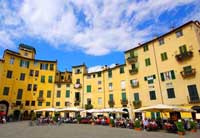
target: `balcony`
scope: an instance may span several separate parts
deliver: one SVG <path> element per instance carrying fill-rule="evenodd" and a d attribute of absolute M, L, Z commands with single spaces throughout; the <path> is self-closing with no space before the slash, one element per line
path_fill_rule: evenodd
<path fill-rule="evenodd" d="M 138 68 L 134 68 L 130 70 L 129 69 L 129 73 L 132 75 L 136 74 L 138 72 Z"/>
<path fill-rule="evenodd" d="M 181 53 L 175 56 L 177 61 L 181 61 L 180 62 L 188 59 L 192 57 L 193 56 L 193 52 L 191 51 L 186 51 L 188 52 Z"/>
<path fill-rule="evenodd" d="M 135 100 L 134 102 L 133 100 L 133 105 L 135 108 L 136 109 L 140 108 L 142 104 L 140 100 Z"/>
<path fill-rule="evenodd" d="M 127 60 L 130 64 L 131 63 L 137 62 L 138 58 L 138 56 L 131 56 L 127 58 Z"/>
<path fill-rule="evenodd" d="M 192 69 L 190 70 L 185 70 L 181 72 L 180 72 L 183 78 L 186 78 L 195 76 L 196 72 L 196 69 Z"/>
<path fill-rule="evenodd" d="M 93 109 L 93 105 L 91 104 L 85 104 L 85 108 L 86 110 Z"/>
<path fill-rule="evenodd" d="M 38 96 L 37 101 L 42 102 L 44 101 L 44 97 L 39 97 Z"/>
<path fill-rule="evenodd" d="M 55 83 L 72 83 L 72 80 L 70 79 L 58 79 L 60 80 L 56 80 Z"/>
<path fill-rule="evenodd" d="M 188 96 L 187 99 L 188 99 L 188 103 L 191 104 L 199 104 L 200 102 L 200 98 L 198 96 L 194 96 L 192 97 Z"/>
<path fill-rule="evenodd" d="M 74 85 L 74 88 L 77 89 L 82 88 L 82 85 L 77 83 L 77 84 Z"/>
<path fill-rule="evenodd" d="M 128 100 L 126 99 L 121 99 L 121 103 L 123 107 L 126 106 L 127 106 L 128 102 Z"/>
<path fill-rule="evenodd" d="M 74 102 L 74 106 L 79 106 L 80 104 L 80 100 L 76 99 Z"/>
<path fill-rule="evenodd" d="M 115 103 L 113 100 L 109 100 L 108 103 L 111 108 L 114 107 Z"/>

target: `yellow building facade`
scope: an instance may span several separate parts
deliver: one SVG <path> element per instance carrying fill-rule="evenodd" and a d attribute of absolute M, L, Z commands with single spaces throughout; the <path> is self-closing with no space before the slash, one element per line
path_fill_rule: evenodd
<path fill-rule="evenodd" d="M 4 110 L 9 114 L 13 114 L 14 118 L 17 119 L 22 118 L 26 119 L 30 118 L 30 112 L 33 112 L 33 110 L 43 108 L 50 107 L 52 106 L 54 87 L 54 81 L 56 73 L 57 67 L 57 61 L 53 61 L 39 60 L 35 59 L 36 50 L 32 47 L 24 44 L 19 44 L 19 52 L 9 50 L 5 50 L 2 60 L 1 72 L 0 91 L 1 91 L 0 98 L 1 104 L 5 104 L 7 106 Z"/>
<path fill-rule="evenodd" d="M 125 63 L 121 65 L 115 64 L 108 66 L 99 67 L 98 69 L 92 70 L 84 64 L 75 66 L 72 67 L 72 72 L 67 71 L 61 72 L 57 70 L 57 61 L 50 61 L 36 60 L 35 57 L 36 52 L 34 48 L 24 45 L 19 46 L 19 53 L 9 50 L 5 50 L 3 58 L 0 61 L 0 92 L 0 105 L 1 102 L 9 104 L 8 112 L 11 113 L 17 109 L 21 111 L 30 111 L 35 109 L 53 107 L 57 108 L 74 107 L 87 109 L 96 108 L 94 109 L 111 108 L 119 108 L 130 113 L 123 117 L 131 117 L 141 115 L 133 112 L 133 109 L 158 104 L 164 104 L 182 106 L 197 109 L 200 113 L 200 101 L 199 97 L 200 93 L 200 25 L 199 21 L 190 21 L 183 25 L 170 31 L 163 35 L 153 39 L 132 49 L 125 51 Z M 183 114 L 175 113 L 174 116 L 191 117 L 191 114 Z M 159 113 L 148 113 L 147 117 L 154 117 L 159 116 Z M 37 85 L 37 90 L 27 90 L 30 85 Z M 23 72 L 25 75 L 25 81 L 21 81 L 20 76 Z M 13 74 L 12 78 L 8 78 L 10 70 Z M 31 106 L 31 101 L 35 101 L 35 105 Z M 172 114 L 165 114 L 166 117 L 173 116 Z M 52 81 L 49 82 L 49 76 L 52 76 Z M 35 76 L 36 71 L 39 71 L 39 75 Z M 33 76 L 30 76 L 31 70 L 33 70 Z M 23 67 L 20 66 L 22 61 L 23 59 Z M 20 100 L 20 93 L 23 93 Z"/>

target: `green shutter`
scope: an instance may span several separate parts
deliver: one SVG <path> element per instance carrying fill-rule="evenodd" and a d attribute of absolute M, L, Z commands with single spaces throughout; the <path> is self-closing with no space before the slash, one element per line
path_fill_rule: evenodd
<path fill-rule="evenodd" d="M 163 61 L 164 60 L 163 53 L 161 53 L 161 60 Z"/>
<path fill-rule="evenodd" d="M 144 80 L 147 81 L 147 77 L 145 75 Z"/>
<path fill-rule="evenodd" d="M 134 101 L 139 101 L 139 93 L 134 93 Z"/>
<path fill-rule="evenodd" d="M 175 76 L 174 70 L 171 70 L 171 73 L 172 79 L 176 79 Z"/>
<path fill-rule="evenodd" d="M 156 75 L 154 73 L 153 78 L 156 79 Z"/>
<path fill-rule="evenodd" d="M 113 101 L 113 94 L 109 94 L 109 100 L 112 101 Z"/>
<path fill-rule="evenodd" d="M 158 112 L 156 113 L 157 119 L 160 118 L 161 118 L 160 113 L 161 112 Z"/>
<path fill-rule="evenodd" d="M 161 80 L 164 81 L 165 81 L 164 74 L 162 73 L 160 73 L 161 76 Z"/>
<path fill-rule="evenodd" d="M 22 67 L 22 60 L 20 60 L 20 67 Z"/>
<path fill-rule="evenodd" d="M 122 93 L 122 100 L 126 100 L 126 93 Z"/>
<path fill-rule="evenodd" d="M 69 98 L 70 96 L 70 91 L 68 90 L 66 90 L 66 97 Z"/>
<path fill-rule="evenodd" d="M 27 61 L 27 68 L 29 68 L 29 61 Z"/>
<path fill-rule="evenodd" d="M 91 92 L 91 85 L 87 85 L 87 92 Z"/>
<path fill-rule="evenodd" d="M 155 115 L 154 112 L 151 112 L 151 119 L 155 119 Z"/>

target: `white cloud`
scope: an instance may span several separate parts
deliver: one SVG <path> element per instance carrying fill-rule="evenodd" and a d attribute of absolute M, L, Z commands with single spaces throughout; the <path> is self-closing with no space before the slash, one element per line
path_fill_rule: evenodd
<path fill-rule="evenodd" d="M 15 46 L 13 42 L 8 33 L 4 32 L 5 31 L 0 31 L 0 47 L 7 48 L 13 48 Z"/>
<path fill-rule="evenodd" d="M 116 0 L 70 0 L 66 1 L 60 0 L 25 0 L 20 3 L 16 1 L 9 8 L 8 2 L 0 1 L 0 28 L 7 36 L 7 42 L 11 44 L 12 40 L 11 38 L 21 38 L 26 36 L 33 37 L 46 41 L 52 45 L 59 48 L 60 45 L 65 46 L 65 49 L 75 50 L 77 49 L 81 50 L 87 54 L 94 55 L 105 55 L 112 51 L 123 51 L 133 47 L 151 37 L 152 33 L 156 33 L 158 26 L 154 25 L 150 25 L 139 30 L 137 26 L 149 20 L 154 20 L 155 22 L 159 22 L 159 18 L 164 12 L 174 10 L 176 7 L 193 3 L 196 0 L 156 0 L 143 0 L 139 1 L 122 0 L 124 1 Z M 197 8 L 193 13 L 197 19 L 199 16 L 199 11 Z M 197 2 L 196 7 L 200 6 Z M 0 40 L 4 38 L 1 35 Z"/>

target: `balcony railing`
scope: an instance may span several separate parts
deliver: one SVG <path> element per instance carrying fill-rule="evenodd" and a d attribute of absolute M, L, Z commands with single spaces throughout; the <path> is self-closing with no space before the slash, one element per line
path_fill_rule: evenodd
<path fill-rule="evenodd" d="M 55 83 L 72 83 L 72 80 L 70 79 L 61 79 L 63 80 L 59 79 L 61 80 L 56 80 Z"/>
<path fill-rule="evenodd" d="M 188 52 L 181 53 L 175 56 L 177 61 L 183 61 L 192 57 L 193 56 L 193 52 L 191 51 L 186 51 Z"/>
<path fill-rule="evenodd" d="M 44 101 L 44 97 L 39 97 L 38 96 L 37 101 L 42 102 Z"/>
<path fill-rule="evenodd" d="M 79 106 L 80 104 L 80 100 L 76 99 L 74 102 L 74 106 Z"/>
<path fill-rule="evenodd" d="M 180 72 L 183 78 L 185 78 L 195 76 L 196 72 L 196 69 L 192 69 L 190 70 L 185 71 L 187 70 L 185 70 L 181 72 Z"/>
<path fill-rule="evenodd" d="M 187 97 L 189 105 L 190 104 L 195 104 L 200 103 L 200 98 L 197 96 L 193 96 L 195 97 Z"/>
<path fill-rule="evenodd" d="M 124 107 L 125 106 L 128 104 L 128 100 L 126 99 L 121 99 L 121 103 Z"/>
<path fill-rule="evenodd" d="M 130 70 L 129 69 L 129 73 L 132 75 L 136 74 L 138 72 L 138 68 L 134 68 Z"/>
<path fill-rule="evenodd" d="M 131 57 L 131 56 L 127 58 L 127 61 L 130 63 L 137 62 L 138 58 L 138 56 L 135 56 Z"/>
<path fill-rule="evenodd" d="M 136 108 L 134 109 L 140 108 L 142 104 L 140 100 L 135 100 L 137 101 L 133 101 L 133 106 Z"/>
<path fill-rule="evenodd" d="M 110 107 L 114 107 L 115 103 L 113 100 L 109 100 L 108 103 Z"/>
<path fill-rule="evenodd" d="M 74 88 L 78 89 L 82 87 L 82 85 L 80 84 L 76 84 L 75 83 Z"/>

